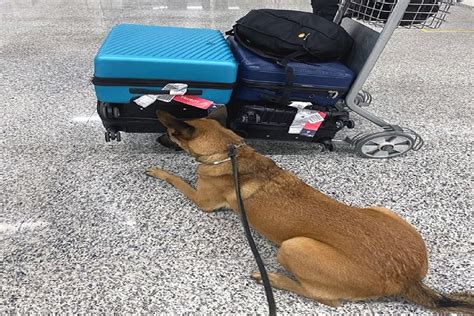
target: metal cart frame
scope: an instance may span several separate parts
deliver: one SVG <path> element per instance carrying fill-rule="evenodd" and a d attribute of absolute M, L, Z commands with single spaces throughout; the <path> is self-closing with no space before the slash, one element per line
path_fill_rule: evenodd
<path fill-rule="evenodd" d="M 342 0 L 339 5 L 339 9 L 333 22 L 340 24 L 354 39 L 354 46 L 347 62 L 348 66 L 357 74 L 356 78 L 344 100 L 338 106 L 344 109 L 354 112 L 382 128 L 382 132 L 360 134 L 344 140 L 335 140 L 334 142 L 351 146 L 361 156 L 371 158 L 392 158 L 405 153 L 410 150 L 419 150 L 423 145 L 423 140 L 417 133 L 410 129 L 391 124 L 362 108 L 361 106 L 370 104 L 372 98 L 368 92 L 362 90 L 363 86 L 396 28 L 400 27 L 409 28 L 438 28 L 443 23 L 453 0 L 422 0 L 416 3 L 409 0 Z M 376 31 L 381 28 L 380 32 Z"/>

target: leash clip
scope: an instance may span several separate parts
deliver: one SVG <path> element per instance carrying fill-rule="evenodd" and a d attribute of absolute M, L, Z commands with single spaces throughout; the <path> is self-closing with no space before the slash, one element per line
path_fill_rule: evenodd
<path fill-rule="evenodd" d="M 237 149 L 235 145 L 234 144 L 230 144 L 228 147 L 229 157 L 232 158 L 237 156 Z"/>

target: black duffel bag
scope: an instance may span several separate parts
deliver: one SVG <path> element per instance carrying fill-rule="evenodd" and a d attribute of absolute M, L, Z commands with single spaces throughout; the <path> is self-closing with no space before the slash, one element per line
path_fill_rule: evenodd
<path fill-rule="evenodd" d="M 295 60 L 307 62 L 332 61 L 343 59 L 350 51 L 353 41 L 349 34 L 339 25 L 309 12 L 269 9 L 257 9 L 252 11 L 237 21 L 233 28 L 234 35 L 241 44 L 260 55 L 282 61 Z"/>

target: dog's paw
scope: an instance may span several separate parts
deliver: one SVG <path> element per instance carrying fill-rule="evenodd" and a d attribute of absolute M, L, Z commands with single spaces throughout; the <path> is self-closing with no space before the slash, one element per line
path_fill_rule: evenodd
<path fill-rule="evenodd" d="M 251 275 L 252 278 L 259 284 L 263 284 L 262 278 L 260 272 L 253 272 Z"/>
<path fill-rule="evenodd" d="M 278 287 L 278 284 L 283 284 L 287 282 L 285 281 L 287 277 L 278 273 L 272 272 L 267 272 L 268 279 L 272 287 Z M 251 277 L 259 284 L 263 284 L 263 280 L 261 274 L 258 272 L 252 272 Z"/>
<path fill-rule="evenodd" d="M 149 176 L 164 180 L 166 181 L 170 176 L 171 175 L 167 172 L 161 169 L 154 167 L 147 169 L 145 173 Z"/>

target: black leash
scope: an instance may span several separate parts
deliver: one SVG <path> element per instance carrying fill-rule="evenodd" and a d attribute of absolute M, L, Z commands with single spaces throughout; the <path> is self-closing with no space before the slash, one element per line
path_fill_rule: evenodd
<path fill-rule="evenodd" d="M 237 159 L 236 160 L 237 152 L 236 145 L 232 144 L 229 147 L 229 157 L 231 161 L 232 165 L 232 169 L 236 193 L 237 201 L 239 209 L 241 216 L 241 220 L 244 228 L 245 234 L 253 254 L 259 270 L 264 286 L 266 296 L 269 307 L 269 316 L 276 316 L 276 306 L 272 290 L 265 267 L 263 262 L 258 251 L 254 241 L 250 230 L 246 213 L 241 196 L 240 187 L 240 182 L 239 177 Z"/>

